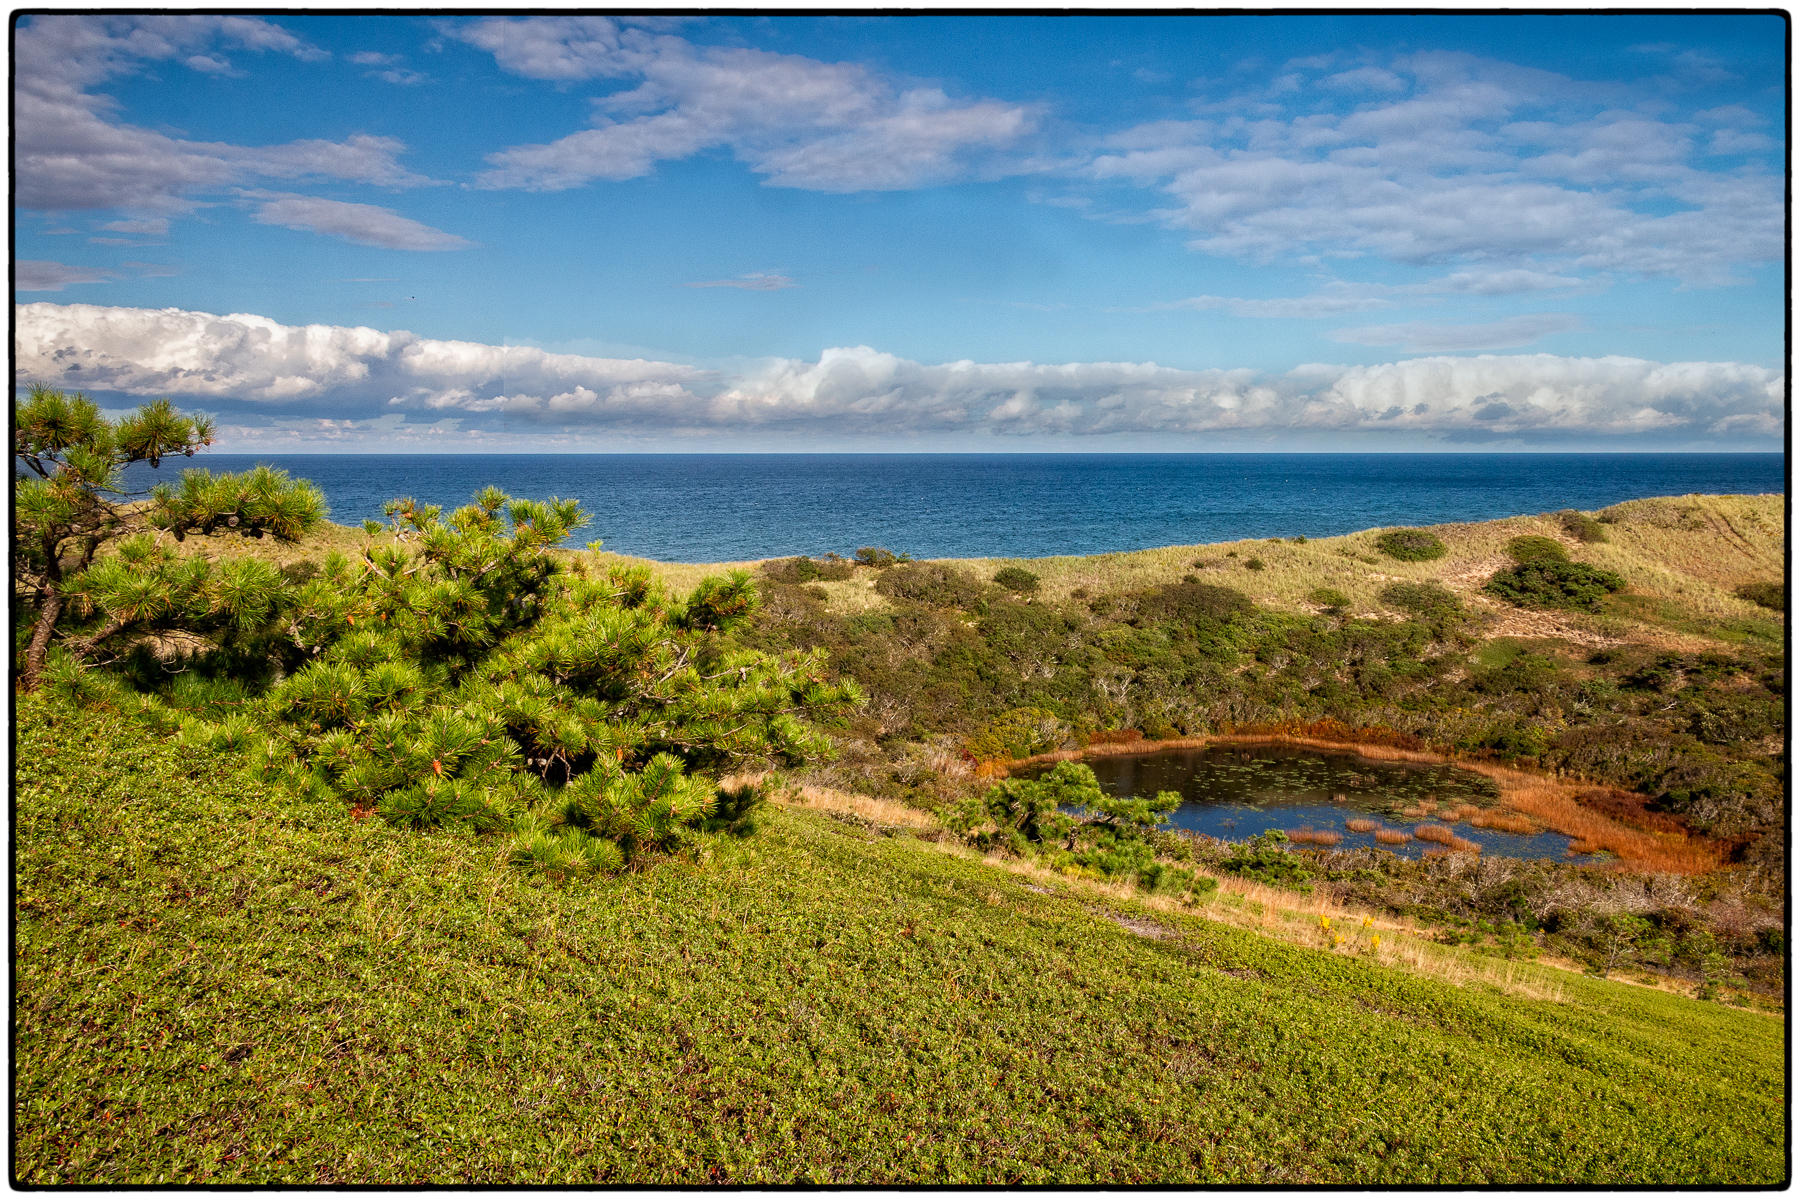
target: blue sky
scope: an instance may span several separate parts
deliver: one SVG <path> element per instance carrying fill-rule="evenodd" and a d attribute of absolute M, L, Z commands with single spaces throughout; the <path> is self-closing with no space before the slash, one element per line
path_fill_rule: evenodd
<path fill-rule="evenodd" d="M 1783 20 L 1721 15 L 1385 16 L 482 18 L 65 14 L 25 18 L 14 28 L 18 379 L 84 389 L 115 409 L 161 394 L 219 416 L 222 450 L 1099 449 L 1778 449 L 1783 438 Z"/>

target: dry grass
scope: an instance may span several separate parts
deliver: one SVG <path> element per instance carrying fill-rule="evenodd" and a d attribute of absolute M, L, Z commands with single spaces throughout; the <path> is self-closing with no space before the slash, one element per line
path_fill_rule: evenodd
<path fill-rule="evenodd" d="M 1338 845 L 1342 840 L 1342 835 L 1329 830 L 1315 830 L 1309 827 L 1284 832 L 1290 842 L 1298 844 L 1308 844 L 1326 847 Z"/>
<path fill-rule="evenodd" d="M 1721 866 L 1725 857 L 1724 848 L 1716 842 L 1667 828 L 1638 828 L 1581 802 L 1581 797 L 1602 790 L 1587 782 L 1545 777 L 1493 764 L 1463 763 L 1494 780 L 1499 789 L 1501 808 L 1530 818 L 1589 847 L 1585 852 L 1605 850 L 1636 870 L 1690 874 L 1706 873 Z M 1641 808 L 1642 798 L 1633 798 Z"/>
<path fill-rule="evenodd" d="M 1468 823 L 1478 828 L 1485 828 L 1518 835 L 1531 836 L 1542 832 L 1541 827 L 1529 818 L 1521 815 L 1490 812 L 1482 812 L 1470 817 Z"/>
<path fill-rule="evenodd" d="M 881 798 L 810 785 L 802 785 L 797 788 L 789 788 L 777 794 L 776 802 L 789 806 L 852 815 L 876 825 L 917 829 L 936 829 L 941 827 L 935 817 L 924 811 Z"/>
<path fill-rule="evenodd" d="M 1373 818 L 1358 818 L 1350 818 L 1345 821 L 1346 828 L 1352 832 L 1361 833 L 1369 833 L 1378 830 L 1382 822 Z"/>
<path fill-rule="evenodd" d="M 1403 845 L 1411 841 L 1411 836 L 1404 831 L 1389 829 L 1380 829 L 1375 832 L 1375 840 L 1379 843 L 1385 845 Z"/>

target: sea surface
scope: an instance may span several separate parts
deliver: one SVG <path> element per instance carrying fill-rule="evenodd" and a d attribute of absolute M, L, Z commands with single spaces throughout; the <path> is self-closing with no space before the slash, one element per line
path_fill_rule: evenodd
<path fill-rule="evenodd" d="M 853 550 L 870 544 L 919 557 L 1036 557 L 1107 552 L 1274 536 L 1330 536 L 1372 527 L 1484 520 L 1570 508 L 1593 510 L 1628 499 L 1687 493 L 1780 493 L 1786 489 L 1782 454 L 1509 454 L 505 455 L 322 455 L 254 456 L 209 453 L 175 464 L 236 472 L 263 461 L 318 484 L 339 524 L 382 518 L 383 502 L 403 496 L 452 509 L 489 483 L 521 498 L 578 498 L 593 520 L 571 542 L 601 540 L 610 551 L 668 561 L 715 562 Z M 159 474 L 138 467 L 130 482 L 144 487 Z"/>

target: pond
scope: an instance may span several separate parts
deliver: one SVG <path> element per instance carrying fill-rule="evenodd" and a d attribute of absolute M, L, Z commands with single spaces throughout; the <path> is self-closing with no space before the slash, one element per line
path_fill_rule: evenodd
<path fill-rule="evenodd" d="M 1180 792 L 1185 802 L 1164 825 L 1231 841 L 1245 840 L 1272 829 L 1301 835 L 1294 841 L 1341 848 L 1376 847 L 1413 858 L 1449 846 L 1464 849 L 1472 842 L 1485 853 L 1517 858 L 1593 862 L 1595 855 L 1570 853 L 1571 838 L 1538 828 L 1526 833 L 1520 820 L 1497 813 L 1498 790 L 1486 776 L 1450 765 L 1390 762 L 1297 747 L 1216 745 L 1204 748 L 1102 756 L 1086 759 L 1104 790 L 1113 795 L 1151 795 L 1164 790 Z M 1479 825 L 1497 818 L 1520 828 L 1517 832 Z M 1428 830 L 1426 841 L 1415 835 L 1421 829 Z"/>

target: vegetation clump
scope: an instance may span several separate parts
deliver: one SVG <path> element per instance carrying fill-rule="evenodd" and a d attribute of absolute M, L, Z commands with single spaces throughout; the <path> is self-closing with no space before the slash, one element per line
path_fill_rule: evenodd
<path fill-rule="evenodd" d="M 1351 602 L 1350 597 L 1340 589 L 1328 587 L 1321 587 L 1312 590 L 1308 595 L 1308 601 L 1332 615 L 1338 615 L 1347 610 Z"/>
<path fill-rule="evenodd" d="M 1040 577 L 1036 574 L 1018 566 L 1008 566 L 997 571 L 993 577 L 993 582 L 1009 591 L 1022 594 L 1035 593 L 1040 587 Z"/>
<path fill-rule="evenodd" d="M 1587 544 L 1599 544 L 1608 542 L 1608 538 L 1603 524 L 1592 516 L 1577 510 L 1567 509 L 1558 512 L 1554 515 L 1566 533 Z"/>
<path fill-rule="evenodd" d="M 1618 574 L 1579 562 L 1537 558 L 1498 572 L 1490 578 L 1484 590 L 1512 604 L 1528 607 L 1598 612 L 1602 601 L 1609 595 L 1625 589 L 1626 581 Z"/>
<path fill-rule="evenodd" d="M 1397 610 L 1430 619 L 1439 620 L 1460 615 L 1464 610 L 1461 602 L 1455 594 L 1438 584 L 1430 582 L 1401 582 L 1388 583 L 1378 595 L 1382 603 Z"/>
<path fill-rule="evenodd" d="M 1148 889 L 1185 893 L 1216 888 L 1216 880 L 1197 878 L 1192 871 L 1158 859 L 1151 837 L 1163 819 L 1182 803 L 1179 793 L 1164 790 L 1153 797 L 1113 796 L 1100 787 L 1091 767 L 1074 761 L 1060 763 L 1038 778 L 1009 778 L 951 809 L 947 823 L 982 850 L 1002 849 L 1021 856 L 1035 856 L 1055 867 L 1129 879 Z"/>
<path fill-rule="evenodd" d="M 1537 562 L 1568 562 L 1569 558 L 1566 549 L 1555 539 L 1540 535 L 1526 535 L 1512 538 L 1506 546 L 1507 555 L 1517 564 Z"/>
<path fill-rule="evenodd" d="M 891 598 L 938 608 L 970 609 L 982 599 L 984 585 L 968 568 L 944 563 L 897 563 L 878 578 L 875 584 L 876 591 Z"/>
<path fill-rule="evenodd" d="M 853 563 L 834 553 L 828 553 L 818 558 L 802 556 L 773 560 L 761 564 L 759 569 L 766 578 L 783 583 L 800 584 L 844 580 L 850 578 L 854 570 Z"/>
<path fill-rule="evenodd" d="M 1448 549 L 1439 537 L 1427 530 L 1412 528 L 1402 528 L 1385 531 L 1376 538 L 1376 545 L 1383 553 L 1397 560 L 1409 562 L 1431 561 L 1443 557 Z"/>
<path fill-rule="evenodd" d="M 1756 581 L 1744 584 L 1735 589 L 1735 593 L 1739 598 L 1767 609 L 1778 612 L 1786 612 L 1785 585 L 1782 581 Z"/>

